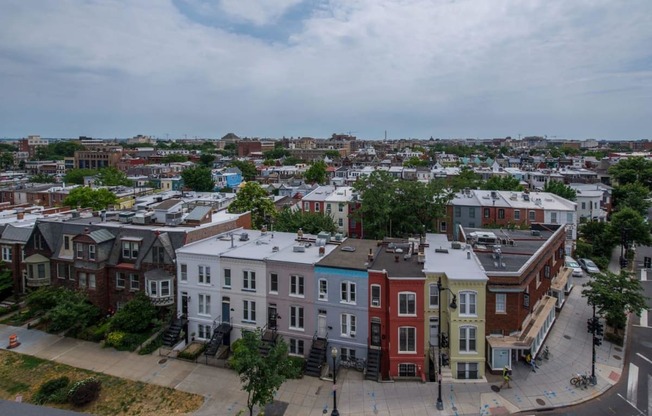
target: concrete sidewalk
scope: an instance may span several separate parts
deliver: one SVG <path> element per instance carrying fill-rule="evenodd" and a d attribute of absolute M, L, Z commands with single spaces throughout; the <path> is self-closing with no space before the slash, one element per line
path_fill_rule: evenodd
<path fill-rule="evenodd" d="M 581 295 L 581 286 L 588 278 L 574 278 L 575 287 L 546 340 L 552 356 L 535 373 L 525 364 L 514 364 L 512 388 L 495 391 L 501 380 L 499 376 L 488 375 L 488 381 L 444 383 L 442 396 L 444 404 L 444 411 L 436 410 L 437 383 L 400 382 L 392 383 L 379 383 L 363 380 L 362 374 L 354 370 L 342 369 L 338 374 L 338 408 L 342 415 L 360 416 L 385 415 L 497 415 L 574 404 L 593 398 L 603 393 L 620 378 L 624 355 L 623 350 L 607 342 L 597 348 L 597 385 L 584 389 L 575 388 L 568 383 L 573 374 L 591 371 L 591 336 L 587 333 L 586 322 L 591 315 L 591 309 Z M 240 388 L 239 378 L 233 371 L 170 359 L 162 363 L 158 355 L 141 356 L 131 353 L 105 349 L 94 343 L 61 337 L 34 330 L 0 325 L 1 348 L 6 348 L 9 334 L 17 334 L 21 343 L 16 352 L 28 354 L 78 367 L 139 381 L 170 387 L 206 396 L 206 402 L 196 415 L 235 415 L 246 406 L 246 394 Z M 332 383 L 305 376 L 299 380 L 289 380 L 281 388 L 275 399 L 289 403 L 285 416 L 324 415 L 332 410 Z"/>

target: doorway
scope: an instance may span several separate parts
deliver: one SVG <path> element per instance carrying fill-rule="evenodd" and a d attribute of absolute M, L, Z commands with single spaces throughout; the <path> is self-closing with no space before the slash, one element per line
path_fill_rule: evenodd
<path fill-rule="evenodd" d="M 222 300 L 222 322 L 226 322 L 229 323 L 230 321 L 230 298 L 228 297 L 223 297 Z"/>
<path fill-rule="evenodd" d="M 431 317 L 429 321 L 429 338 L 430 344 L 434 347 L 438 347 L 439 345 L 439 322 L 438 318 L 434 317 Z"/>
<path fill-rule="evenodd" d="M 326 311 L 321 310 L 319 311 L 318 320 L 318 326 L 317 324 L 318 330 L 318 338 L 326 338 L 327 334 L 327 320 Z"/>

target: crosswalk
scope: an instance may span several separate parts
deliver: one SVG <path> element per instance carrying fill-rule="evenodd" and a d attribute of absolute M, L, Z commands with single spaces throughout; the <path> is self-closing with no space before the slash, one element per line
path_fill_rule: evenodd
<path fill-rule="evenodd" d="M 620 397 L 627 402 L 642 416 L 652 416 L 652 375 L 646 374 L 641 380 L 639 368 L 636 364 L 630 363 L 629 367 L 626 397 L 622 397 L 619 393 Z M 636 355 L 651 363 L 652 361 L 640 354 Z M 641 391 L 645 391 L 647 394 L 639 395 L 639 387 Z M 643 400 L 647 403 L 642 403 Z"/>

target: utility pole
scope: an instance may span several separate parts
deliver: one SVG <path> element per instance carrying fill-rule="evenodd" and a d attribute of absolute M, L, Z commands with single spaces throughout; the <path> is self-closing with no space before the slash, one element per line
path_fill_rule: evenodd
<path fill-rule="evenodd" d="M 595 375 L 596 350 L 596 346 L 600 346 L 602 343 L 602 339 L 604 327 L 600 320 L 596 315 L 595 305 L 591 305 L 593 306 L 593 312 L 592 317 L 588 319 L 587 324 L 588 332 L 592 334 L 592 359 L 591 382 L 595 386 L 597 383 L 597 379 Z"/>

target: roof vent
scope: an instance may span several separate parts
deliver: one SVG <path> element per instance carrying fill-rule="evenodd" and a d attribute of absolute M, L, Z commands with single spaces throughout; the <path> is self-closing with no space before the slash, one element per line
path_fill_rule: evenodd
<path fill-rule="evenodd" d="M 341 249 L 341 251 L 349 252 L 353 252 L 355 251 L 355 247 L 349 246 L 343 246 Z"/>
<path fill-rule="evenodd" d="M 293 252 L 305 252 L 305 247 L 302 245 L 297 245 L 293 246 Z"/>
<path fill-rule="evenodd" d="M 279 251 L 279 247 L 278 246 L 274 246 L 272 249 L 272 252 L 277 252 Z"/>
<path fill-rule="evenodd" d="M 240 234 L 240 236 L 239 240 L 242 241 L 247 241 L 249 240 L 248 233 L 244 232 Z"/>
<path fill-rule="evenodd" d="M 443 248 L 439 247 L 441 248 L 436 248 L 435 251 L 437 253 L 448 253 L 448 249 L 444 248 Z"/>
<path fill-rule="evenodd" d="M 457 241 L 453 241 L 451 244 L 451 247 L 454 249 L 461 249 L 462 247 L 462 246 L 461 242 Z"/>
<path fill-rule="evenodd" d="M 531 235 L 534 236 L 541 236 L 541 232 L 538 230 L 531 230 Z"/>

